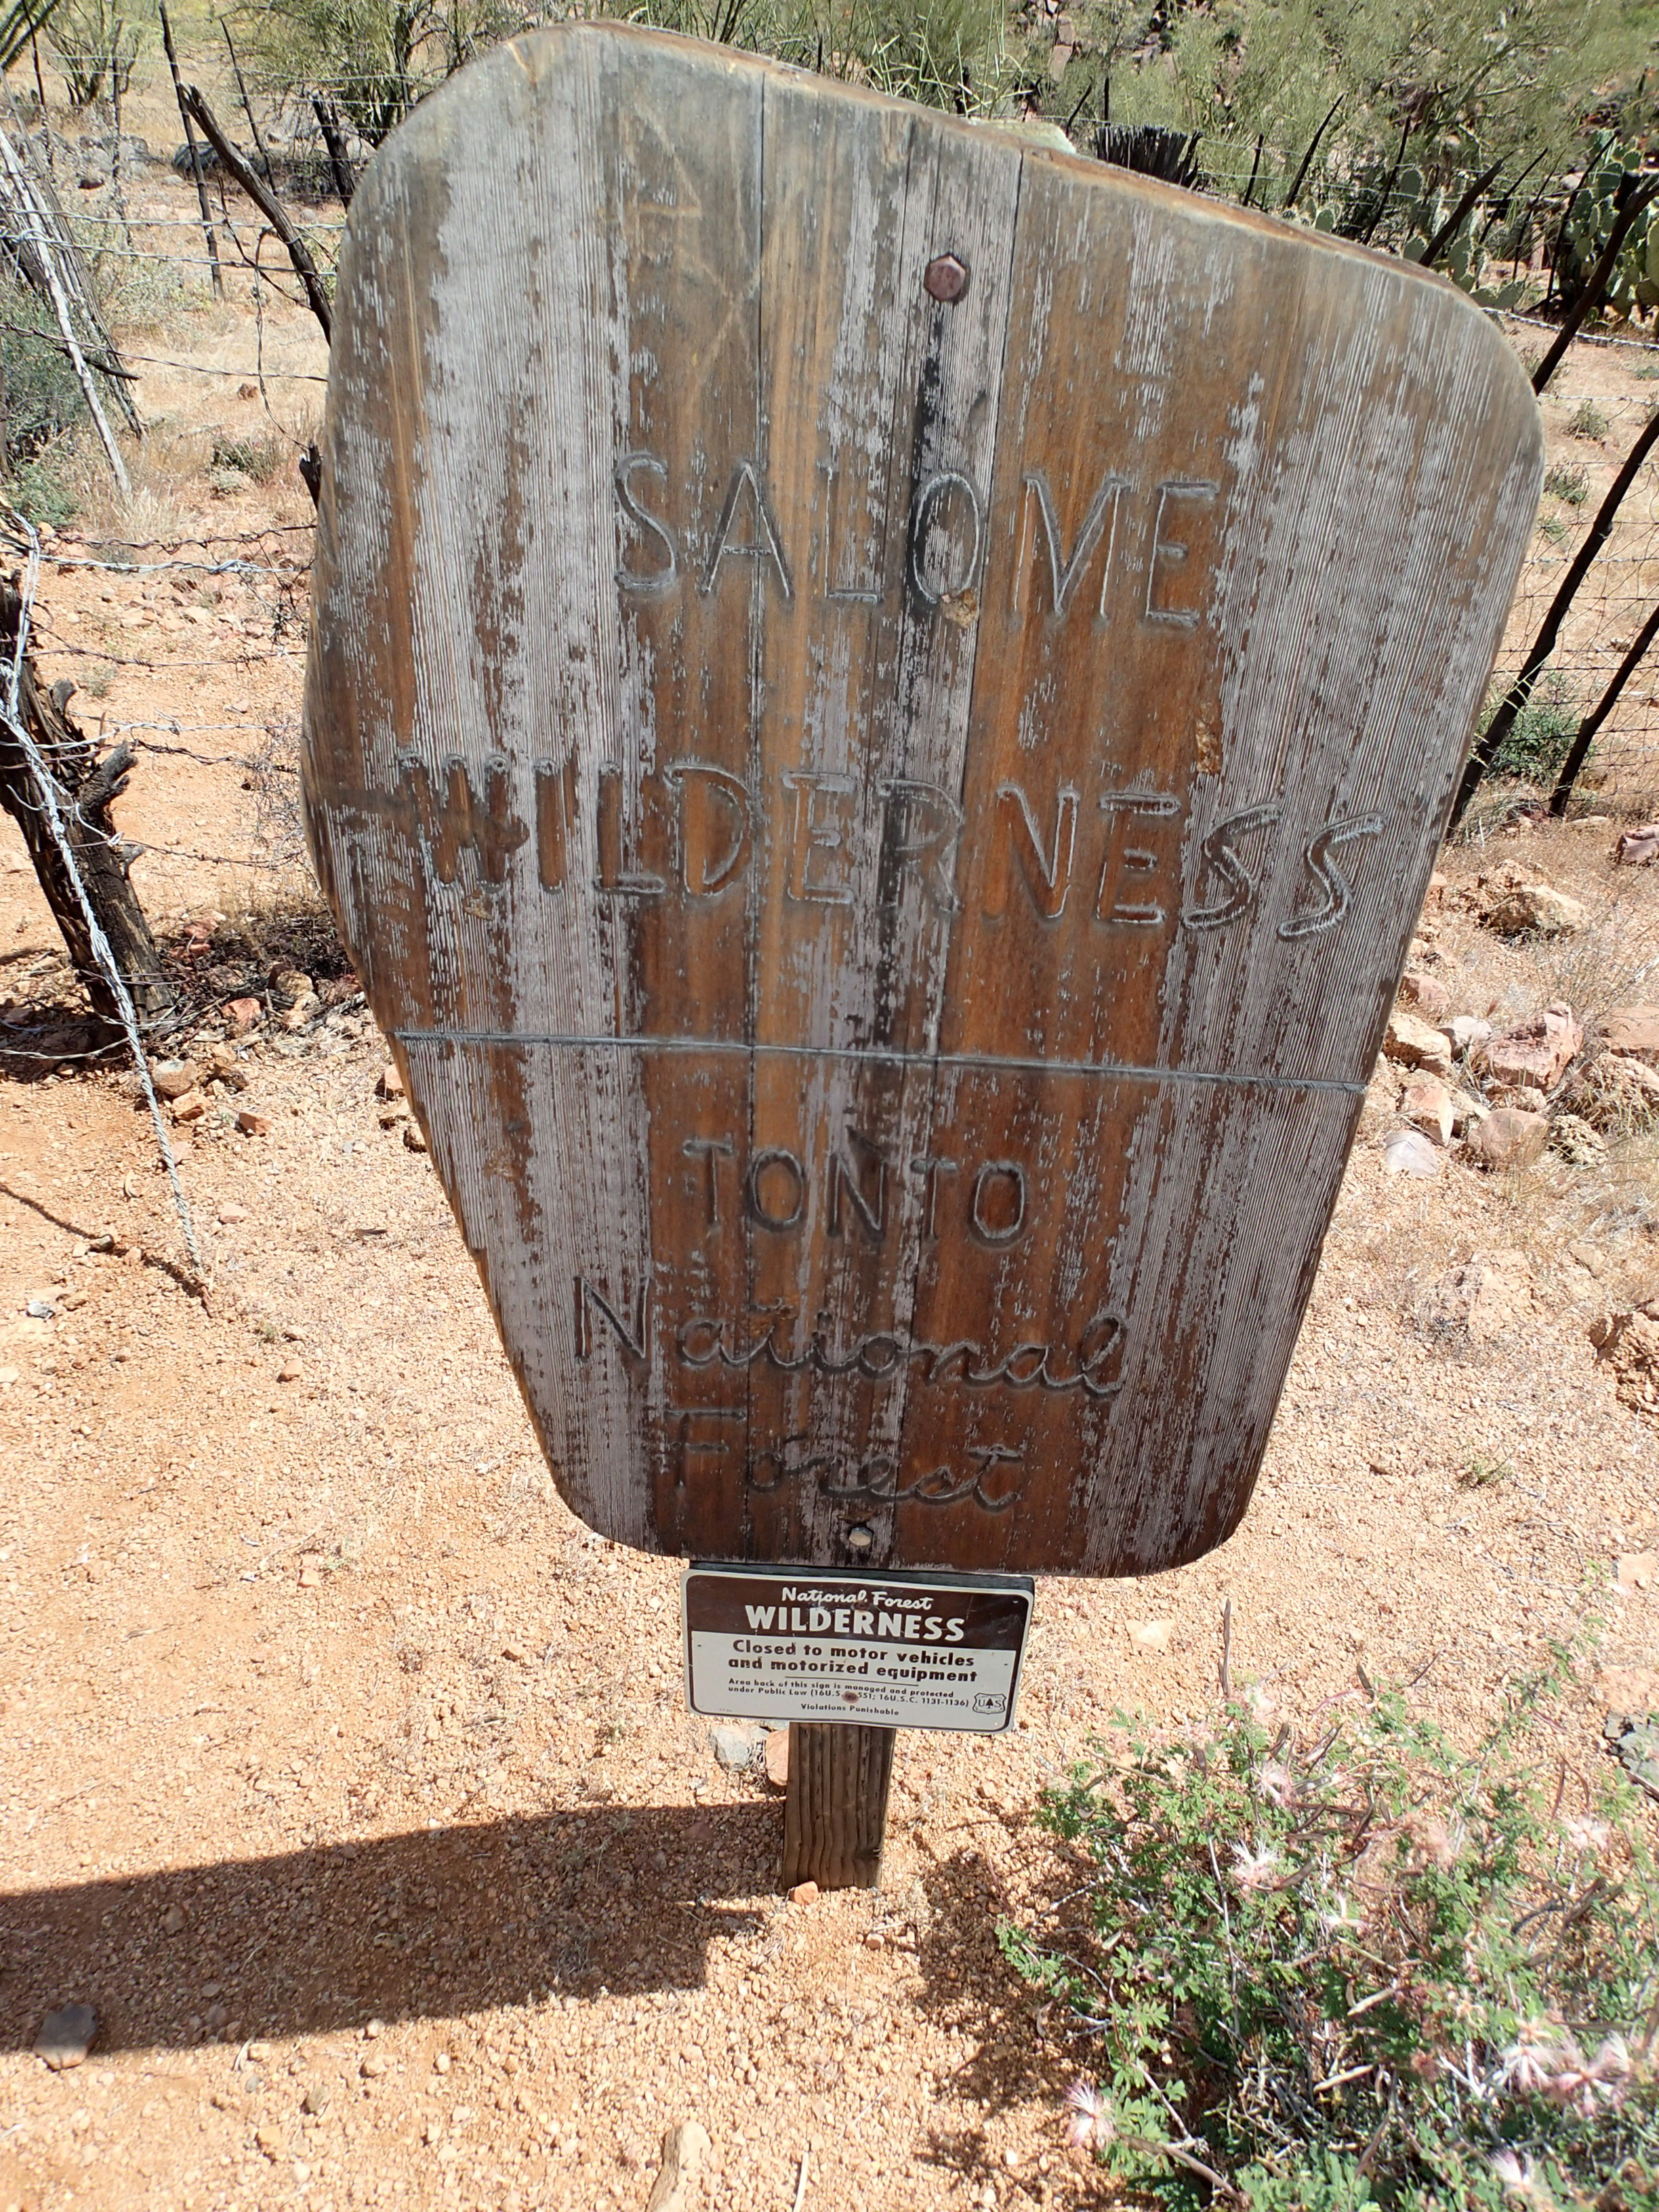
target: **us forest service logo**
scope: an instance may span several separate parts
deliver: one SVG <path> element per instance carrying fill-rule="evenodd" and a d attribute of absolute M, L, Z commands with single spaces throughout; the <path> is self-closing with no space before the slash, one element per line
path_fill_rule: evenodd
<path fill-rule="evenodd" d="M 1107 168 L 741 56 L 611 25 L 532 33 L 460 72 L 381 149 L 351 206 L 331 363 L 307 710 L 306 802 L 319 872 L 422 1123 L 563 1495 L 595 1528 L 660 1552 L 800 1565 L 1147 1572 L 1200 1554 L 1236 1525 L 1254 1480 L 1398 973 L 1522 555 L 1542 465 L 1535 409 L 1516 362 L 1471 303 L 1420 271 Z"/>

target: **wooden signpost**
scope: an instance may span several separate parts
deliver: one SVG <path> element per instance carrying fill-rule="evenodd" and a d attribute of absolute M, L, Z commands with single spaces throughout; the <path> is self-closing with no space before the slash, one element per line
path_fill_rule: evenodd
<path fill-rule="evenodd" d="M 1446 283 L 1394 262 L 1108 168 L 728 52 L 607 24 L 533 33 L 459 73 L 386 143 L 357 188 L 339 273 L 323 459 L 304 787 L 319 872 L 420 1117 L 563 1495 L 587 1523 L 628 1544 L 697 1559 L 839 1569 L 1146 1573 L 1196 1557 L 1243 1512 L 1536 502 L 1541 440 L 1526 380 L 1491 323 Z"/>

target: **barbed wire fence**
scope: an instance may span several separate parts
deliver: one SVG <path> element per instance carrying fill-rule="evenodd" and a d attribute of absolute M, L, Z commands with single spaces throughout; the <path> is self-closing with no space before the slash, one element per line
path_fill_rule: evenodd
<path fill-rule="evenodd" d="M 1549 449 L 1539 520 L 1516 591 L 1480 730 L 1490 731 L 1504 702 L 1514 709 L 1507 732 L 1483 774 L 1466 819 L 1489 823 L 1492 814 L 1554 798 L 1557 812 L 1647 816 L 1659 810 L 1659 653 L 1632 655 L 1659 601 L 1659 449 L 1640 462 L 1608 522 L 1607 497 L 1659 408 L 1659 346 L 1626 342 L 1625 362 L 1635 360 L 1638 380 L 1656 380 L 1653 396 L 1601 395 L 1570 364 L 1541 398 Z M 1604 708 L 1585 758 L 1568 788 L 1561 783 L 1581 727 Z M 1557 605 L 1573 571 L 1589 556 L 1565 607 Z M 1536 654 L 1553 623 L 1553 645 L 1540 662 Z"/>

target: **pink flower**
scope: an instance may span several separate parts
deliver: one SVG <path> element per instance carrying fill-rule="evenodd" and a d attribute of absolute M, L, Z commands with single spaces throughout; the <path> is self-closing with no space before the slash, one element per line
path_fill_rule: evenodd
<path fill-rule="evenodd" d="M 1534 2020 L 1522 2028 L 1517 2039 L 1502 2053 L 1503 2077 L 1508 2087 L 1516 2094 L 1529 2095 L 1546 2091 L 1558 2061 L 1546 2024 Z"/>
<path fill-rule="evenodd" d="M 1115 2131 L 1108 2100 L 1095 2084 L 1082 2076 L 1067 2089 L 1064 2101 L 1070 2116 L 1066 2126 L 1067 2140 L 1073 2148 L 1085 2149 L 1102 2147 L 1111 2140 Z"/>
<path fill-rule="evenodd" d="M 1564 1837 L 1571 1850 L 1582 1854 L 1599 1854 L 1607 1845 L 1611 1833 L 1608 1822 L 1584 1814 L 1569 1816 L 1563 1823 Z"/>
<path fill-rule="evenodd" d="M 1234 1880 L 1241 1889 L 1248 1891 L 1265 1887 L 1270 1884 L 1282 1863 L 1280 1854 L 1267 1845 L 1255 1850 L 1236 1842 L 1231 1847 L 1233 1863 L 1232 1872 Z"/>
<path fill-rule="evenodd" d="M 1512 2150 L 1505 2149 L 1493 2154 L 1489 2161 L 1492 2170 L 1509 2194 L 1531 2199 L 1537 2198 L 1539 2188 L 1532 2160 L 1523 2154 L 1518 2154 Z"/>
<path fill-rule="evenodd" d="M 1285 1765 L 1276 1761 L 1267 1761 L 1258 1771 L 1255 1780 L 1256 1792 L 1267 1802 L 1281 1809 L 1288 1808 L 1295 1802 L 1299 1794 L 1298 1785 L 1295 1778 Z"/>

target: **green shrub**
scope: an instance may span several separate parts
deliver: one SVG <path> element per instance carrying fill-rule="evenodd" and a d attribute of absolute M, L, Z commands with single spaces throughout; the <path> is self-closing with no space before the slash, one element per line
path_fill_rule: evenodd
<path fill-rule="evenodd" d="M 271 482 L 283 465 L 289 449 L 281 435 L 274 431 L 264 435 L 215 440 L 210 463 L 211 470 L 234 471 L 256 483 L 264 484 Z"/>
<path fill-rule="evenodd" d="M 1609 428 L 1609 419 L 1605 411 L 1589 398 L 1582 399 L 1566 424 L 1569 434 L 1596 441 L 1605 438 Z"/>
<path fill-rule="evenodd" d="M 74 519 L 80 508 L 64 464 L 68 458 L 61 443 L 42 448 L 12 471 L 6 480 L 5 495 L 9 503 L 33 523 L 58 529 Z"/>
<path fill-rule="evenodd" d="M 35 293 L 20 283 L 0 283 L 0 377 L 3 381 L 5 459 L 14 465 L 26 461 L 84 416 L 84 398 L 72 364 L 65 352 L 50 311 Z"/>
<path fill-rule="evenodd" d="M 1576 508 L 1584 504 L 1589 492 L 1588 471 L 1580 465 L 1556 464 L 1547 470 L 1543 481 L 1543 490 L 1546 495 L 1553 496 Z"/>
<path fill-rule="evenodd" d="M 1659 1878 L 1623 1782 L 1591 1795 L 1577 1768 L 1540 1759 L 1528 1731 L 1568 1679 L 1565 1653 L 1549 1673 L 1515 1690 L 1486 1737 L 1466 1753 L 1392 1692 L 1301 1738 L 1230 1703 L 1208 1734 L 1172 1741 L 1130 1725 L 1126 1746 L 1046 1792 L 1039 1818 L 1087 1861 L 1086 1907 L 1055 1908 L 1062 1926 L 1002 1930 L 1004 1950 L 1030 1980 L 1066 2002 L 1097 2058 L 1069 2097 L 1072 2139 L 1158 2202 L 1192 2207 L 1230 2201 L 1268 2212 L 1340 2212 L 1371 2204 L 1417 2212 L 1594 2203 L 1612 2212 L 1659 2206 L 1659 2121 L 1651 2048 L 1659 2017 Z"/>
<path fill-rule="evenodd" d="M 1578 728 L 1580 718 L 1564 676 L 1551 669 L 1539 679 L 1526 705 L 1520 711 L 1490 765 L 1488 774 L 1534 785 L 1553 787 Z"/>
<path fill-rule="evenodd" d="M 72 107 L 87 108 L 101 96 L 112 59 L 123 96 L 129 91 L 134 64 L 144 41 L 147 26 L 131 20 L 118 0 L 59 0 L 47 25 L 46 34 L 62 70 Z"/>

